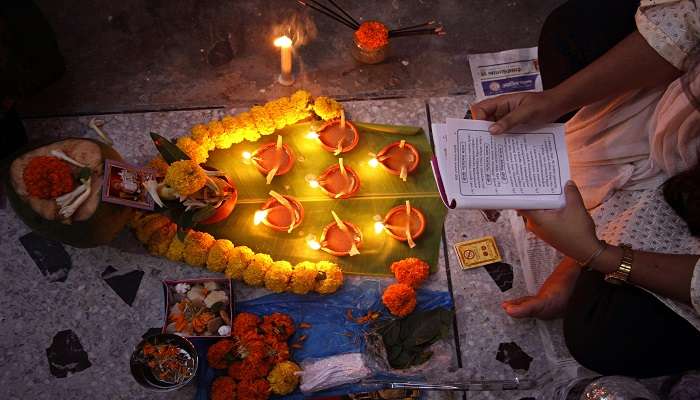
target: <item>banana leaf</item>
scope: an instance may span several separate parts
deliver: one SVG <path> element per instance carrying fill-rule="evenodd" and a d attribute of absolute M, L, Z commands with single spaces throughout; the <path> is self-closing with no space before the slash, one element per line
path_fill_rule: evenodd
<path fill-rule="evenodd" d="M 357 172 L 361 181 L 360 190 L 350 199 L 331 199 L 319 189 L 311 188 L 307 182 L 308 176 L 318 177 L 328 166 L 338 164 L 338 157 L 322 149 L 318 141 L 306 136 L 313 126 L 309 123 L 300 123 L 281 130 L 254 143 L 247 142 L 234 145 L 229 149 L 212 151 L 207 164 L 224 172 L 233 180 L 239 192 L 237 205 L 228 219 L 213 225 L 201 225 L 197 228 L 206 231 L 218 238 L 227 238 L 237 245 L 245 245 L 257 252 L 269 253 L 275 260 L 287 260 L 291 262 L 328 260 L 340 264 L 346 273 L 354 274 L 388 276 L 390 263 L 407 257 L 418 257 L 430 263 L 432 273 L 436 270 L 446 209 L 439 196 L 430 165 L 432 154 L 428 140 L 420 128 L 399 126 L 392 130 L 391 125 L 359 124 L 360 140 L 356 148 L 342 155 L 345 164 Z M 307 235 L 312 234 L 318 238 L 325 226 L 333 221 L 331 210 L 335 211 L 341 219 L 352 222 L 362 230 L 363 240 L 359 255 L 338 257 L 308 247 L 306 240 Z M 385 233 L 376 234 L 374 230 L 375 215 L 383 216 L 393 207 L 404 204 L 409 199 L 412 206 L 421 209 L 425 215 L 427 224 L 425 232 L 414 242 L 418 245 L 411 250 L 405 242 L 398 241 Z M 304 221 L 291 233 L 279 232 L 262 225 L 253 225 L 253 215 L 269 197 L 270 190 L 297 198 L 304 206 Z M 275 177 L 270 185 L 265 185 L 265 178 L 250 161 L 241 157 L 244 152 L 252 153 L 263 144 L 276 141 L 277 134 L 282 135 L 284 142 L 291 146 L 296 158 L 294 166 L 289 173 Z M 368 164 L 370 153 L 376 153 L 385 146 L 402 139 L 414 145 L 420 152 L 420 166 L 403 182 L 398 176 L 390 174 L 381 166 L 373 168 Z"/>

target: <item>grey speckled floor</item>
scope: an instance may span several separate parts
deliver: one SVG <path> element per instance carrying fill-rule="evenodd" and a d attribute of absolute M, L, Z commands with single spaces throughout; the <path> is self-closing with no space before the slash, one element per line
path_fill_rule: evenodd
<path fill-rule="evenodd" d="M 6 205 L 0 211 L 0 264 L 0 277 L 4 288 L 0 300 L 0 351 L 5 365 L 0 371 L 0 399 L 70 399 L 93 398 L 108 399 L 193 398 L 192 387 L 170 394 L 155 394 L 144 390 L 129 376 L 128 361 L 132 350 L 146 330 L 162 325 L 161 280 L 200 277 L 207 272 L 146 254 L 127 231 L 109 246 L 87 249 L 66 248 L 73 265 L 65 281 L 49 282 L 18 240 L 30 231 Z M 430 278 L 429 289 L 451 289 L 455 300 L 457 337 L 448 363 L 432 366 L 432 374 L 461 364 L 464 374 L 474 379 L 536 378 L 549 369 L 534 322 L 511 320 L 500 309 L 501 300 L 525 294 L 525 289 L 507 218 L 488 223 L 478 211 L 451 211 L 447 218 L 439 271 Z M 99 116 L 107 122 L 103 129 L 112 137 L 123 156 L 132 163 L 142 163 L 155 153 L 147 133 L 154 130 L 172 138 L 184 134 L 191 125 L 219 115 L 225 110 L 215 110 L 118 114 Z M 428 121 L 439 122 L 449 116 L 462 117 L 470 96 L 441 98 L 362 101 L 344 103 L 351 117 L 375 122 L 420 125 L 428 132 Z M 461 271 L 452 248 L 453 243 L 485 235 L 495 235 L 506 262 L 513 266 L 512 289 L 502 282 L 503 291 L 485 268 Z M 46 353 L 57 331 L 71 329 L 79 339 L 92 365 L 65 378 L 56 378 L 50 372 Z M 95 137 L 87 126 L 90 116 L 25 120 L 31 138 L 71 136 Z M 131 307 L 122 301 L 100 276 L 109 265 L 123 273 L 135 270 L 143 271 L 144 275 Z M 523 351 L 526 368 L 515 370 L 509 364 L 496 360 L 500 345 L 513 342 Z M 518 399 L 538 396 L 539 391 L 522 392 L 486 392 L 469 394 L 468 399 Z M 239 298 L 249 298 L 263 294 L 256 290 L 239 288 L 235 289 Z"/>

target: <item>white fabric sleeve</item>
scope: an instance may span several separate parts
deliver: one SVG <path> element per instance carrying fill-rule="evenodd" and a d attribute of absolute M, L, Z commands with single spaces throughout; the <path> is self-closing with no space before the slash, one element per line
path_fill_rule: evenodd
<path fill-rule="evenodd" d="M 695 266 L 691 280 L 690 293 L 691 304 L 697 313 L 700 314 L 700 259 L 699 259 Z"/>
<path fill-rule="evenodd" d="M 696 51 L 696 47 L 700 44 L 700 0 L 642 0 L 635 17 L 638 30 L 652 48 L 653 48 L 667 61 L 680 70 L 687 71 L 689 55 Z"/>

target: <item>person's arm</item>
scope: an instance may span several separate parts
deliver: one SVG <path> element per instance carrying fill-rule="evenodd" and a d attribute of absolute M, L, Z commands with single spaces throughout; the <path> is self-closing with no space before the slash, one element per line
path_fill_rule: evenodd
<path fill-rule="evenodd" d="M 491 133 L 498 134 L 522 123 L 546 123 L 554 121 L 562 115 L 602 99 L 621 94 L 629 90 L 654 87 L 671 82 L 682 74 L 679 70 L 657 53 L 646 41 L 639 32 L 635 31 L 598 59 L 554 88 L 540 93 L 519 93 L 488 99 L 472 105 L 471 110 L 474 119 L 498 121 L 490 127 Z"/>
<path fill-rule="evenodd" d="M 579 192 L 573 181 L 566 184 L 566 204 L 564 208 L 555 210 L 519 211 L 527 219 L 527 227 L 539 237 L 564 254 L 581 263 L 591 257 L 600 248 L 601 243 L 597 238 L 593 221 L 584 206 Z M 663 296 L 689 304 L 691 295 L 691 280 L 700 255 L 679 255 L 638 251 L 634 251 L 632 270 L 629 279 L 631 283 Z M 622 255 L 622 249 L 616 246 L 606 245 L 605 250 L 588 265 L 601 273 L 609 273 L 618 269 Z"/>

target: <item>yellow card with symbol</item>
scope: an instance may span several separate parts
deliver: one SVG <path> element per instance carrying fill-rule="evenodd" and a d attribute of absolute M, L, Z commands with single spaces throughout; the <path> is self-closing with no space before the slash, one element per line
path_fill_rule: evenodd
<path fill-rule="evenodd" d="M 502 261 L 502 259 L 495 240 L 493 236 L 488 236 L 482 238 L 461 242 L 454 245 L 454 248 L 458 256 L 462 269 L 469 269 L 479 267 L 496 262 Z"/>

